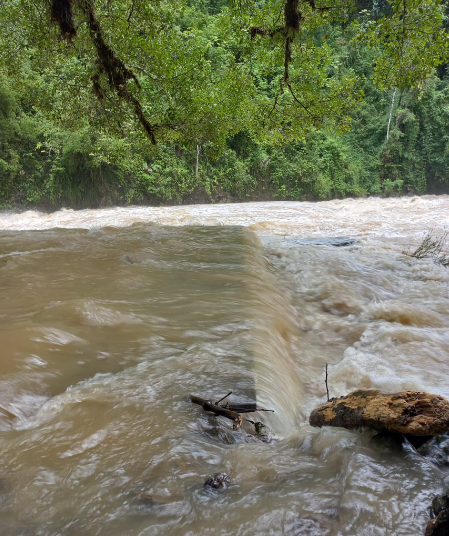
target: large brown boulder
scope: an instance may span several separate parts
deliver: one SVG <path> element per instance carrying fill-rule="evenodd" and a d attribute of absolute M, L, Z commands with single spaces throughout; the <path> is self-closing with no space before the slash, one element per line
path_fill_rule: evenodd
<path fill-rule="evenodd" d="M 441 396 L 420 392 L 409 391 L 393 394 L 384 394 L 376 390 L 358 390 L 338 399 L 334 399 L 312 411 L 309 420 L 310 424 L 317 427 L 328 426 L 342 427 L 352 429 L 362 427 L 366 427 L 380 431 L 409 435 L 422 436 L 431 436 L 449 431 L 449 402 Z"/>

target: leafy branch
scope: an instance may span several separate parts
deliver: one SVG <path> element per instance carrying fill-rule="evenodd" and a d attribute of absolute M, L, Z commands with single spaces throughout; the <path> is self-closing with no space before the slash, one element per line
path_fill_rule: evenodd
<path fill-rule="evenodd" d="M 153 144 L 156 144 L 155 128 L 145 116 L 140 100 L 131 93 L 127 83 L 133 79 L 138 89 L 141 89 L 140 83 L 132 70 L 118 57 L 113 49 L 106 43 L 101 25 L 95 14 L 94 0 L 52 0 L 51 7 L 51 20 L 59 25 L 62 37 L 68 41 L 72 41 L 77 33 L 73 16 L 73 6 L 75 2 L 83 14 L 86 20 L 90 38 L 95 48 L 97 57 L 97 71 L 92 77 L 92 87 L 94 94 L 101 100 L 106 96 L 101 84 L 101 74 L 106 76 L 108 86 L 116 93 L 120 100 L 127 102 L 134 110 L 136 116 Z M 133 14 L 131 10 L 128 22 Z"/>

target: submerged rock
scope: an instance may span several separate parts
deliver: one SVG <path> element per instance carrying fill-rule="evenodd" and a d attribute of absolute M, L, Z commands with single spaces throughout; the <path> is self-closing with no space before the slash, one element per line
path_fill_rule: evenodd
<path fill-rule="evenodd" d="M 409 391 L 393 394 L 384 394 L 376 390 L 358 390 L 338 399 L 334 399 L 312 411 L 309 421 L 313 427 L 332 426 L 353 429 L 361 427 L 366 427 L 376 430 L 399 434 L 419 436 L 432 436 L 449 431 L 449 402 L 441 396 L 420 392 Z"/>
<path fill-rule="evenodd" d="M 130 255 L 124 255 L 121 257 L 121 261 L 127 264 L 133 264 L 135 263 L 135 259 Z"/>
<path fill-rule="evenodd" d="M 148 507 L 152 507 L 157 506 L 161 503 L 156 500 L 152 494 L 148 492 L 142 491 L 137 495 L 137 499 L 138 503 L 142 505 Z"/>
<path fill-rule="evenodd" d="M 433 438 L 429 441 L 425 443 L 422 447 L 417 451 L 425 457 L 429 459 L 436 465 L 444 469 L 449 469 L 449 435 L 441 435 Z"/>
<path fill-rule="evenodd" d="M 203 487 L 209 487 L 215 489 L 225 489 L 231 484 L 231 480 L 229 476 L 225 473 L 217 473 L 206 480 Z"/>
<path fill-rule="evenodd" d="M 437 516 L 433 519 L 431 519 L 427 525 L 425 532 L 425 536 L 447 536 L 449 533 L 449 495 L 442 495 L 434 498 L 430 509 L 432 517 Z"/>
<path fill-rule="evenodd" d="M 322 246 L 320 245 L 339 247 L 345 247 L 350 246 L 356 243 L 356 239 L 351 237 L 343 236 L 336 237 L 325 237 L 305 238 L 299 239 L 295 238 L 287 239 L 286 240 L 291 243 L 295 243 L 299 245 L 313 245 Z"/>
<path fill-rule="evenodd" d="M 292 522 L 284 521 L 282 534 L 294 536 L 294 535 L 309 536 L 330 536 L 331 532 L 331 528 L 329 525 L 329 520 L 318 514 L 308 516 L 298 516 L 298 518 Z"/>
<path fill-rule="evenodd" d="M 448 509 L 449 507 L 449 495 L 442 495 L 440 496 L 436 496 L 433 500 L 431 506 L 431 517 L 436 517 L 444 510 Z"/>

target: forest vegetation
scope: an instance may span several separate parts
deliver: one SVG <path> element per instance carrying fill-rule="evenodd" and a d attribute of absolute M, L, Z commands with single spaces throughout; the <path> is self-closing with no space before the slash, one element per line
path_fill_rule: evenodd
<path fill-rule="evenodd" d="M 0 208 L 34 206 L 49 208 L 102 206 L 114 204 L 204 202 L 262 199 L 326 199 L 352 196 L 438 193 L 449 192 L 449 48 L 447 4 L 436 0 L 271 0 L 180 0 L 3 0 L 0 9 Z"/>

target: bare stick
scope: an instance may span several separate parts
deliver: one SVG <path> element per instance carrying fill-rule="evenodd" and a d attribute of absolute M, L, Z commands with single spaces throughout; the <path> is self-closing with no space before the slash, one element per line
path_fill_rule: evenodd
<path fill-rule="evenodd" d="M 275 412 L 273 411 L 275 410 L 262 408 L 257 406 L 256 404 L 252 403 L 229 404 L 227 403 L 225 407 L 228 409 L 235 411 L 239 413 L 245 413 L 268 412 Z"/>
<path fill-rule="evenodd" d="M 327 402 L 329 402 L 330 401 L 328 385 L 328 365 L 326 362 L 325 371 L 325 381 L 327 396 Z"/>
<path fill-rule="evenodd" d="M 232 393 L 232 391 L 229 392 L 229 393 L 217 401 L 216 400 L 215 405 L 217 405 L 224 400 L 229 397 Z"/>
<path fill-rule="evenodd" d="M 430 229 L 420 245 L 413 253 L 408 253 L 406 254 L 417 259 L 430 258 L 436 263 L 446 266 L 449 264 L 449 255 L 444 252 L 449 232 L 445 229 L 441 237 L 434 236 L 434 229 Z"/>

